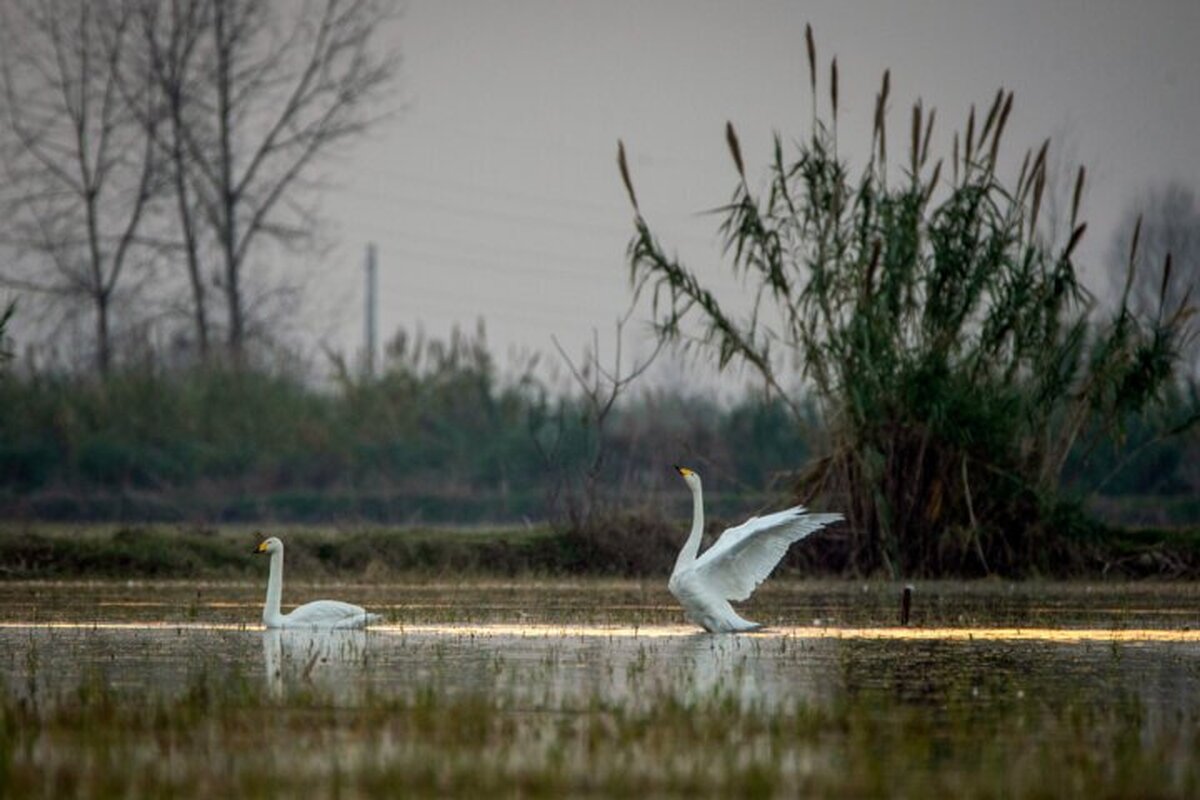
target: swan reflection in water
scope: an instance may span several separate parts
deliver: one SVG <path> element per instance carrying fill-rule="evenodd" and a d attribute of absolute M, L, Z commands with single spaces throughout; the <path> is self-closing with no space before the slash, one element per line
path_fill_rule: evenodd
<path fill-rule="evenodd" d="M 362 630 L 321 630 L 268 628 L 262 631 L 263 659 L 268 688 L 273 697 L 282 697 L 286 685 L 301 685 L 307 688 L 316 688 L 338 697 L 362 687 L 362 672 L 367 663 L 367 633 Z"/>
<path fill-rule="evenodd" d="M 781 656 L 781 639 L 731 634 L 699 634 L 663 641 L 659 657 L 667 665 L 666 679 L 678 698 L 687 703 L 718 700 L 731 702 L 741 710 L 758 706 L 776 708 L 795 703 L 808 704 L 820 702 L 823 690 L 828 691 L 828 681 L 820 676 L 822 666 L 830 660 L 829 650 L 837 644 L 833 642 L 787 643 L 789 650 L 801 646 L 806 653 L 802 656 Z"/>

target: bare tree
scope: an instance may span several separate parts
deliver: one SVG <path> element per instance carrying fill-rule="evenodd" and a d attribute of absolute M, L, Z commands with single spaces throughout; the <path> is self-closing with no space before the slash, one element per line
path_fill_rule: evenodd
<path fill-rule="evenodd" d="M 608 425 L 619 399 L 652 364 L 666 345 L 665 340 L 658 340 L 650 355 L 628 367 L 622 364 L 623 332 L 637 305 L 633 304 L 616 320 L 614 330 L 614 355 L 611 369 L 601 363 L 599 335 L 594 329 L 591 347 L 585 349 L 578 363 L 570 357 L 557 338 L 552 336 L 552 342 L 580 392 L 582 423 L 589 442 L 579 492 L 572 492 L 571 477 L 560 461 L 559 449 L 563 443 L 562 407 L 560 413 L 557 439 L 547 445 L 534 436 L 534 442 L 546 463 L 556 468 L 553 504 L 563 502 L 568 520 L 576 527 L 581 527 L 594 516 L 601 506 L 599 491 L 601 477 L 608 458 Z"/>
<path fill-rule="evenodd" d="M 0 367 L 13 358 L 9 346 L 6 329 L 16 310 L 16 301 L 10 300 L 5 304 L 0 312 Z"/>
<path fill-rule="evenodd" d="M 0 6 L 0 71 L 3 77 L 5 243 L 16 252 L 15 265 L 0 270 L 0 282 L 15 288 L 90 303 L 95 316 L 95 365 L 105 375 L 112 364 L 112 303 L 119 284 L 131 261 L 137 257 L 137 237 L 155 189 L 156 162 L 147 127 L 130 110 L 135 105 L 153 102 L 144 85 L 124 94 L 117 89 L 118 64 L 131 39 L 132 4 L 124 0 L 52 0 L 10 0 Z"/>
<path fill-rule="evenodd" d="M 191 185 L 191 168 L 187 132 L 198 114 L 203 91 L 197 66 L 204 57 L 203 40 L 212 19 L 211 0 L 141 0 L 138 9 L 139 44 L 130 60 L 134 74 L 145 71 L 158 94 L 160 106 L 148 109 L 141 121 L 160 150 L 174 199 L 175 216 L 178 223 L 179 247 L 167 247 L 169 253 L 182 249 L 191 295 L 190 314 L 194 324 L 196 343 L 201 360 L 208 360 L 210 345 L 210 329 L 207 289 L 202 267 L 201 227 L 198 220 L 201 210 Z"/>
<path fill-rule="evenodd" d="M 1200 200 L 1192 189 L 1176 181 L 1148 190 L 1127 209 L 1125 219 L 1113 241 L 1109 259 L 1110 290 L 1116 299 L 1127 293 L 1130 307 L 1142 316 L 1156 318 L 1167 310 L 1183 307 L 1200 287 Z M 1200 347 L 1195 336 L 1183 339 L 1185 367 L 1193 377 L 1200 375 Z"/>
<path fill-rule="evenodd" d="M 240 0 L 207 0 L 197 17 L 178 15 L 172 24 L 191 26 L 204 19 L 206 38 L 201 51 L 189 57 L 169 82 L 180 86 L 180 127 L 171 126 L 186 148 L 188 177 L 202 215 L 187 224 L 204 223 L 212 237 L 221 266 L 219 283 L 227 306 L 227 344 L 234 362 L 242 360 L 247 328 L 246 274 L 252 254 L 263 239 L 293 243 L 304 240 L 313 228 L 313 215 L 307 207 L 317 158 L 363 131 L 372 120 L 368 113 L 395 73 L 396 59 L 389 53 L 376 54 L 375 35 L 390 12 L 382 0 L 312 0 L 303 4 Z M 182 216 L 192 215 L 193 205 L 182 198 L 178 206 Z M 190 43 L 190 34 L 179 37 Z"/>

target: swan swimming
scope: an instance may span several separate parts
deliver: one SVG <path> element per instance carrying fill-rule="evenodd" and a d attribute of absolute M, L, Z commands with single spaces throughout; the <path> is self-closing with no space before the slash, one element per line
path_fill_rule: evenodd
<path fill-rule="evenodd" d="M 271 554 L 270 567 L 266 598 L 263 614 L 263 623 L 266 628 L 310 628 L 337 629 L 362 628 L 381 619 L 380 615 L 366 612 L 364 608 L 345 602 L 330 600 L 319 600 L 303 604 L 285 615 L 280 612 L 284 547 L 283 542 L 276 537 L 271 537 L 258 544 L 253 554 Z"/>
<path fill-rule="evenodd" d="M 685 467 L 674 466 L 693 492 L 693 528 L 678 556 L 668 584 L 669 590 L 683 606 L 688 619 L 712 633 L 746 632 L 760 629 L 763 625 L 742 619 L 728 602 L 746 600 L 758 585 L 762 583 L 780 561 L 791 544 L 828 525 L 843 519 L 840 513 L 808 514 L 802 505 L 761 517 L 753 517 L 741 525 L 725 530 L 711 547 L 698 557 L 704 524 L 701 480 L 696 472 Z"/>

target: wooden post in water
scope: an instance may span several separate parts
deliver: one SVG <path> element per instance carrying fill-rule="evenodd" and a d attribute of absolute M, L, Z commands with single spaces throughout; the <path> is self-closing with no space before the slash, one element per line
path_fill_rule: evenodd
<path fill-rule="evenodd" d="M 912 584 L 906 584 L 902 591 L 900 613 L 900 625 L 907 626 L 909 622 L 911 609 L 912 596 L 914 588 Z"/>

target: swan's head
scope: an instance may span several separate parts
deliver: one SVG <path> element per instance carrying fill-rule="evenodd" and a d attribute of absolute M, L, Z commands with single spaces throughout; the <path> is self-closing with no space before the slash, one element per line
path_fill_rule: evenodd
<path fill-rule="evenodd" d="M 683 477 L 685 481 L 693 491 L 698 491 L 701 487 L 701 483 L 700 476 L 694 470 L 684 467 L 678 465 L 674 465 L 674 469 Z"/>
<path fill-rule="evenodd" d="M 254 554 L 272 554 L 276 552 L 282 551 L 283 547 L 282 541 L 276 537 L 269 537 L 260 543 L 253 551 Z"/>

